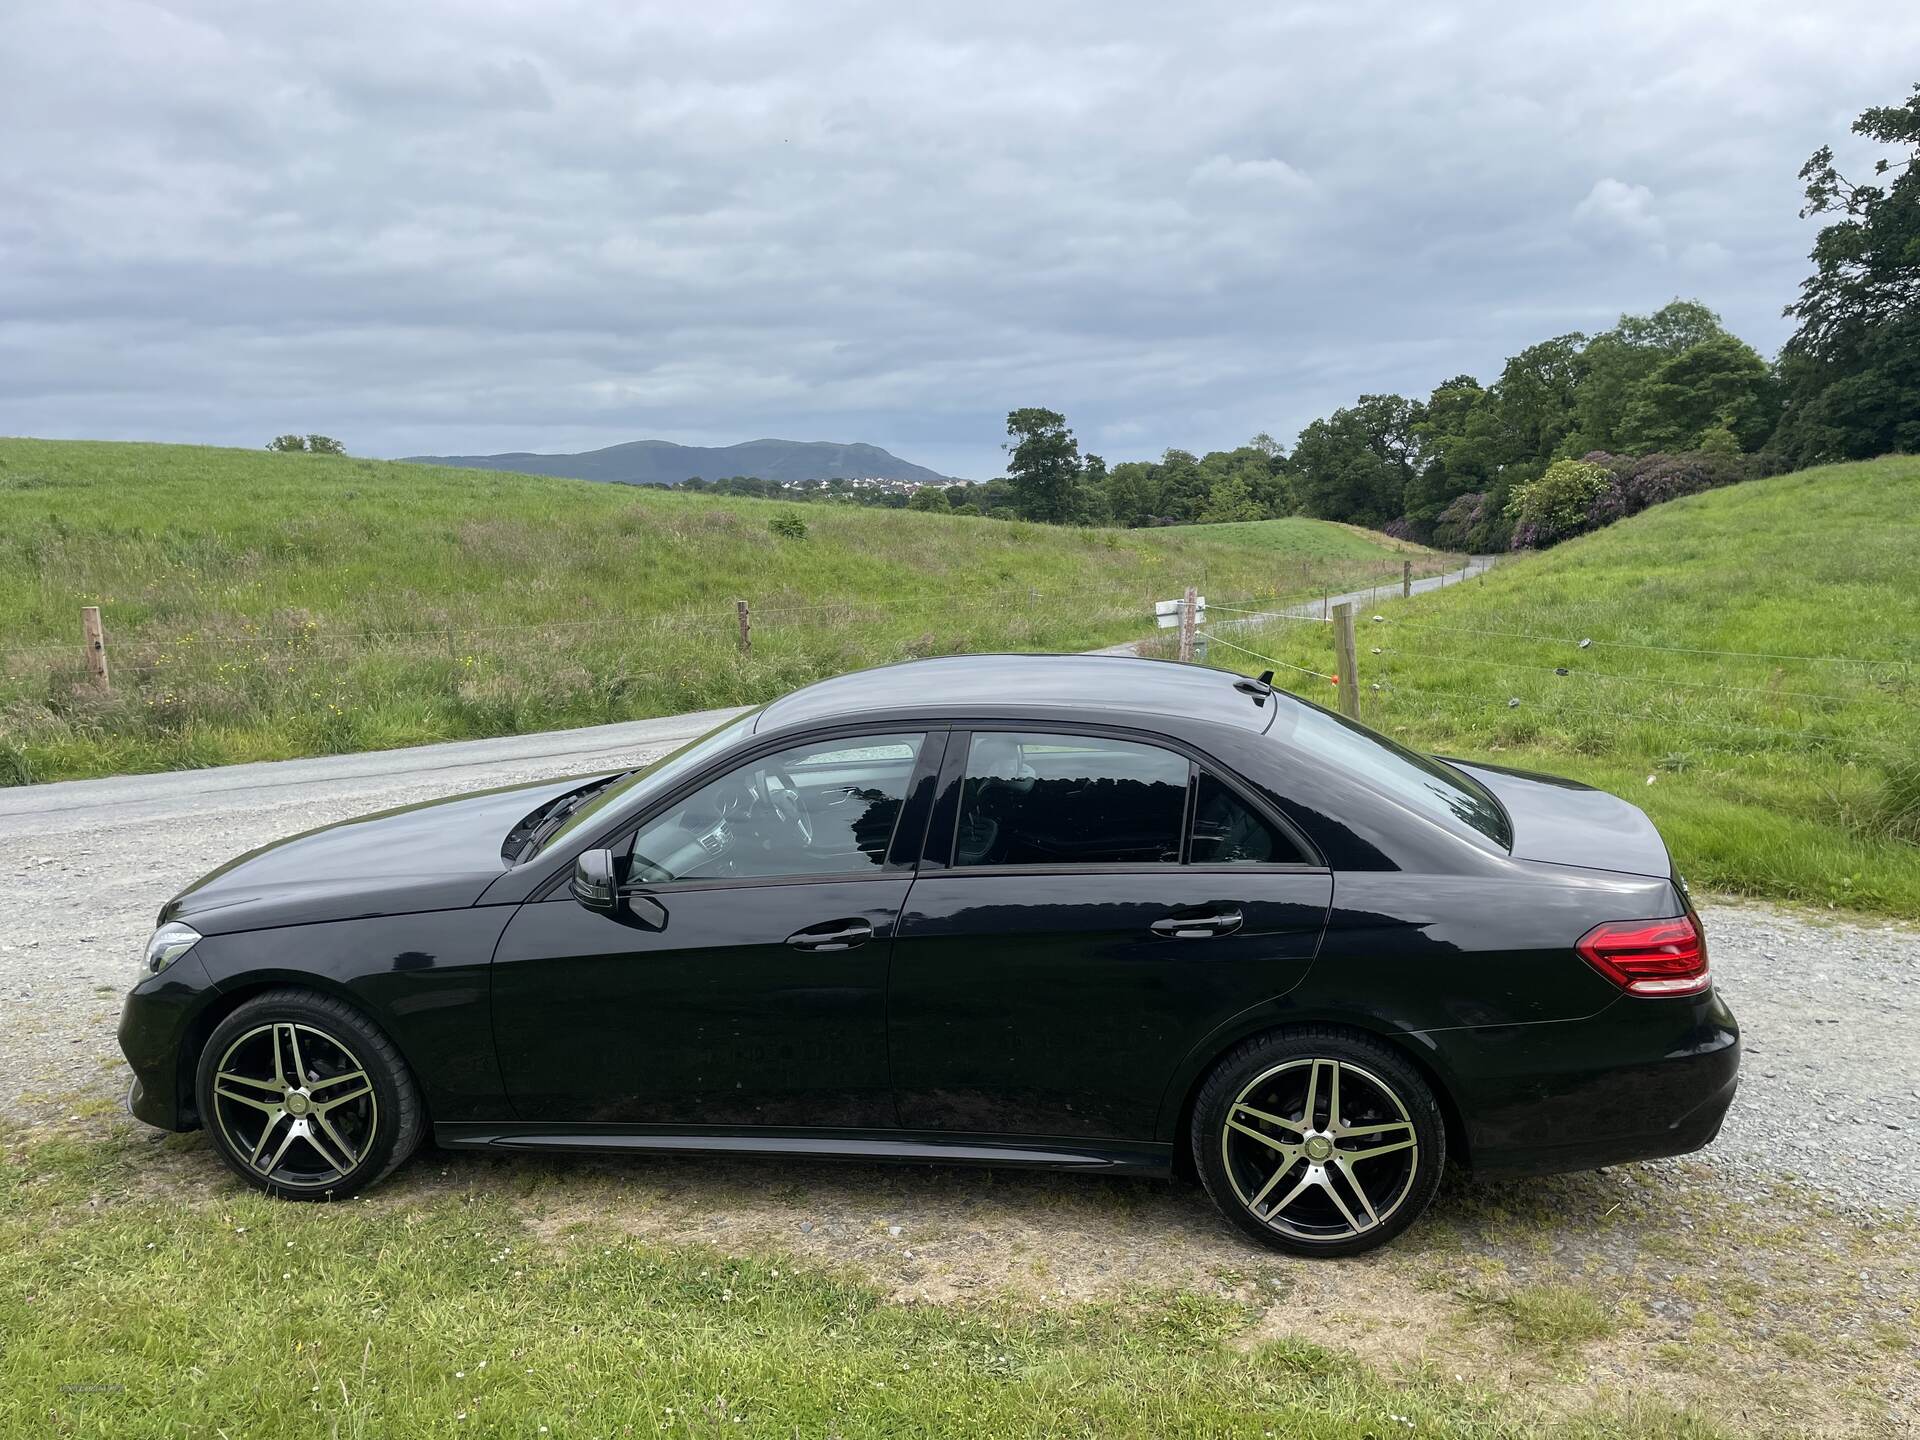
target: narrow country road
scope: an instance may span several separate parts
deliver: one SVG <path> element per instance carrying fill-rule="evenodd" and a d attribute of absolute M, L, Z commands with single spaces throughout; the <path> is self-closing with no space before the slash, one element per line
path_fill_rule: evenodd
<path fill-rule="evenodd" d="M 1388 581 L 1370 588 L 1329 595 L 1257 612 L 1230 612 L 1217 606 L 1209 612 L 1204 626 L 1211 633 L 1254 627 L 1276 619 L 1324 619 L 1334 606 L 1349 602 L 1357 606 L 1370 604 L 1377 600 L 1400 597 L 1403 587 L 1400 582 Z M 1459 569 L 1416 579 L 1411 582 L 1410 594 L 1421 594 L 1472 579 L 1492 569 L 1500 557 L 1489 555 L 1469 556 L 1467 564 Z M 1138 642 L 1128 642 L 1089 653 L 1128 656 L 1136 654 Z"/>

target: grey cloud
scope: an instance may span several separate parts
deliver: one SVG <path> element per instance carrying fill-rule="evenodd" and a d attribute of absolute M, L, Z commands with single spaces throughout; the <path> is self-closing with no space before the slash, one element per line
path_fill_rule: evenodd
<path fill-rule="evenodd" d="M 304 6 L 13 0 L 0 25 L 0 343 L 0 431 L 258 443 L 281 428 L 325 428 L 364 453 L 575 447 L 651 434 L 709 444 L 765 434 L 868 440 L 957 473 L 994 473 L 1007 408 L 1054 404 L 1111 459 L 1281 435 L 1365 389 L 1419 392 L 1463 368 L 1487 376 L 1531 340 L 1695 294 L 1766 351 L 1777 345 L 1813 229 L 1795 218 L 1797 165 L 1865 105 L 1893 100 L 1911 83 L 1920 15 L 1852 0 L 1829 8 L 1632 3 L 1579 14 L 1543 7 L 1165 5 L 906 7 L 876 3 L 635 7 L 615 1 Z"/>

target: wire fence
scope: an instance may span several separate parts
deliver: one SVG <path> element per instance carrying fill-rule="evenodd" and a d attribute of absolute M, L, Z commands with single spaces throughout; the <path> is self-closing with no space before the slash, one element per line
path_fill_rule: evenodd
<path fill-rule="evenodd" d="M 0 652 L 0 741 L 25 710 L 60 715 L 111 702 L 137 712 L 226 714 L 240 695 L 260 711 L 301 704 L 345 715 L 375 691 L 454 694 L 462 703 L 500 707 L 499 725 L 582 723 L 564 695 L 591 695 L 610 713 L 657 713 L 762 699 L 821 675 L 881 662 L 982 649 L 1059 649 L 1140 639 L 1141 653 L 1174 653 L 1174 631 L 1146 632 L 1170 585 L 1145 579 L 1098 590 L 1012 584 L 823 599 L 785 594 L 747 601 L 473 623 L 436 615 L 433 624 L 384 619 L 348 626 L 295 612 L 187 626 L 104 620 L 108 647 L 96 660 L 82 641 L 45 640 Z M 1680 636 L 1557 633 L 1521 620 L 1469 626 L 1398 601 L 1416 582 L 1456 584 L 1474 573 L 1465 556 L 1423 556 L 1421 563 L 1276 565 L 1274 584 L 1208 598 L 1193 627 L 1215 663 L 1238 669 L 1274 669 L 1283 685 L 1327 704 L 1343 700 L 1379 729 L 1520 736 L 1542 727 L 1588 742 L 1631 734 L 1641 748 L 1741 752 L 1790 749 L 1898 766 L 1920 754 L 1919 649 L 1880 644 L 1863 654 L 1825 654 L 1703 646 Z M 1344 675 L 1337 659 L 1335 604 L 1357 605 L 1355 660 Z"/>
<path fill-rule="evenodd" d="M 1397 613 L 1371 615 L 1357 625 L 1353 673 L 1339 674 L 1334 618 L 1263 613 L 1235 621 L 1237 639 L 1208 624 L 1201 643 L 1231 653 L 1209 657 L 1236 669 L 1270 667 L 1280 683 L 1325 701 L 1313 683 L 1354 688 L 1351 712 L 1380 729 L 1478 729 L 1526 744 L 1544 725 L 1566 739 L 1618 750 L 1622 737 L 1636 738 L 1639 749 L 1680 759 L 1693 750 L 1739 755 L 1775 751 L 1870 762 L 1896 770 L 1920 767 L 1920 694 L 1914 669 L 1920 655 L 1880 651 L 1867 655 L 1808 654 L 1550 634 L 1531 629 L 1455 625 Z M 1768 678 L 1706 678 L 1701 663 L 1770 668 Z M 1635 659 L 1692 666 L 1688 676 L 1616 667 Z M 1300 663 L 1300 649 L 1324 645 L 1329 668 Z M 1286 644 L 1260 643 L 1267 626 Z"/>
<path fill-rule="evenodd" d="M 857 621 L 925 622 L 958 633 L 961 621 L 1000 620 L 1005 628 L 1085 628 L 1089 623 L 1134 626 L 1151 617 L 1160 589 L 1108 588 L 1090 596 L 1084 589 L 1010 584 L 799 601 L 784 597 L 746 602 L 751 639 L 740 646 L 742 601 L 681 607 L 611 609 L 599 614 L 483 623 L 370 624 L 308 618 L 293 609 L 267 620 L 213 616 L 198 624 L 169 624 L 153 620 L 121 623 L 110 613 L 104 617 L 112 664 L 180 665 L 201 657 L 344 660 L 371 654 L 439 654 L 482 657 L 510 646 L 570 644 L 577 636 L 627 649 L 658 635 L 713 637 L 750 652 L 751 641 L 773 634 L 831 633 Z M 1396 561 L 1380 564 L 1326 563 L 1291 568 L 1269 588 L 1235 596 L 1247 608 L 1302 602 L 1326 589 L 1369 588 L 1383 594 L 1403 567 Z M 72 639 L 49 638 L 0 650 L 0 678 L 86 668 L 86 640 L 77 628 Z M 1421 576 L 1453 563 L 1453 557 L 1438 556 L 1420 566 Z"/>

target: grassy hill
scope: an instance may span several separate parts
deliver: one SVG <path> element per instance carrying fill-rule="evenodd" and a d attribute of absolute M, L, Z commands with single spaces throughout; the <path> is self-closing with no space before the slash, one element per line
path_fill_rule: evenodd
<path fill-rule="evenodd" d="M 203 765 L 589 724 L 764 699 L 821 676 L 901 657 L 991 648 L 1081 649 L 1134 637 L 1150 626 L 1150 604 L 1195 583 L 1219 600 L 1285 595 L 1398 575 L 1404 554 L 1429 567 L 1438 557 L 1342 527 L 1301 520 L 1149 531 L 1080 530 L 823 504 L 789 506 L 518 475 L 330 457 L 156 445 L 0 440 L 0 782 Z M 102 696 L 85 681 L 77 610 L 91 603 L 103 608 L 114 690 Z M 739 654 L 735 598 L 752 604 L 752 656 Z M 787 510 L 806 522 L 804 538 L 776 535 L 768 522 Z"/>
<path fill-rule="evenodd" d="M 1505 565 L 1482 581 L 1372 607 L 1358 634 L 1364 720 L 1425 749 L 1570 774 L 1626 796 L 1652 813 L 1694 885 L 1920 916 L 1920 458 L 1894 457 L 1800 472 L 1671 502 L 1603 531 Z M 1234 642 L 1303 668 L 1333 670 L 1327 627 L 1293 622 L 1230 635 Z M 1283 673 L 1314 698 L 1332 704 L 1332 686 L 1289 670 Z M 1214 662 L 1254 670 L 1262 662 L 1217 646 Z"/>

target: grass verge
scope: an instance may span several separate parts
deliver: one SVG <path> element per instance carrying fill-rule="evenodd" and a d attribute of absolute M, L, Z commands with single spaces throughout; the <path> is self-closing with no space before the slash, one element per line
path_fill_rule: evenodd
<path fill-rule="evenodd" d="M 1483 579 L 1404 600 L 1382 600 L 1360 617 L 1358 640 L 1362 718 L 1416 748 L 1574 776 L 1629 798 L 1652 814 L 1690 881 L 1708 889 L 1920 918 L 1920 513 L 1920 458 L 1898 457 L 1800 472 L 1682 499 L 1540 554 L 1515 558 Z M 1281 661 L 1282 682 L 1330 705 L 1334 688 L 1287 666 L 1332 672 L 1329 628 L 1304 621 L 1225 633 L 1236 644 Z M 1215 645 L 1211 662 L 1252 673 L 1267 662 Z"/>

